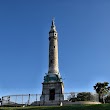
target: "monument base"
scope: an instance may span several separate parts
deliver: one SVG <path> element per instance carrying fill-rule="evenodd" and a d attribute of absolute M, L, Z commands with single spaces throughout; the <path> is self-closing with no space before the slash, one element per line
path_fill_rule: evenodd
<path fill-rule="evenodd" d="M 48 82 L 44 83 L 46 82 L 42 83 L 43 85 L 42 94 L 40 98 L 40 102 L 45 103 L 51 103 L 56 102 L 54 103 L 59 102 L 60 102 L 64 100 L 64 94 L 63 93 L 64 89 L 63 82 L 50 82 L 46 83 Z"/>

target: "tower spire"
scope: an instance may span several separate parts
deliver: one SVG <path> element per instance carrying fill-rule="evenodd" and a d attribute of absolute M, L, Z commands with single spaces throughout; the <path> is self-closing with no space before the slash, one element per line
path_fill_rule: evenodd
<path fill-rule="evenodd" d="M 55 19 L 53 16 L 52 21 L 52 26 L 55 26 L 55 21 L 54 23 Z"/>
<path fill-rule="evenodd" d="M 56 29 L 55 22 L 55 18 L 53 16 L 52 21 L 52 23 L 50 32 L 57 32 Z"/>

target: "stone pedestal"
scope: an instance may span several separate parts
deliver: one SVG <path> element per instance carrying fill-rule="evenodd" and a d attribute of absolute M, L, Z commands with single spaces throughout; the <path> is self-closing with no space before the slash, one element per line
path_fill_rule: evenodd
<path fill-rule="evenodd" d="M 51 82 L 45 83 L 46 82 L 42 83 L 43 87 L 42 90 L 42 94 L 40 98 L 40 101 L 46 103 L 50 103 L 48 104 L 53 103 L 58 103 L 64 100 L 64 94 L 63 96 L 64 88 L 63 82 Z"/>

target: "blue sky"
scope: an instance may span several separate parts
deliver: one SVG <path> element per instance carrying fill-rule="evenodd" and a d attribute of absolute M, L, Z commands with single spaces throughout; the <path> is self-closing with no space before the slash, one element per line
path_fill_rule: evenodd
<path fill-rule="evenodd" d="M 110 82 L 110 0 L 0 0 L 0 96 L 12 94 L 33 93 L 41 93 L 42 89 L 42 84 L 44 75 L 48 72 L 48 33 L 50 29 L 52 17 L 55 16 L 55 22 L 58 33 L 59 49 L 59 65 L 60 73 L 62 77 L 64 82 L 65 92 L 84 91 L 89 91 L 93 92 L 93 86 L 98 82 L 102 82 L 106 81 Z"/>

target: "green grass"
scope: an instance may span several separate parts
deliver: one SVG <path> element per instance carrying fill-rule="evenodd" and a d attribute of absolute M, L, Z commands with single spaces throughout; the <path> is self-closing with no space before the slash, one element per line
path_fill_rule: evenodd
<path fill-rule="evenodd" d="M 64 106 L 59 107 L 61 106 L 38 106 L 24 107 L 0 107 L 0 110 L 110 110 L 110 104 L 101 104 L 97 105 L 78 105 Z"/>

